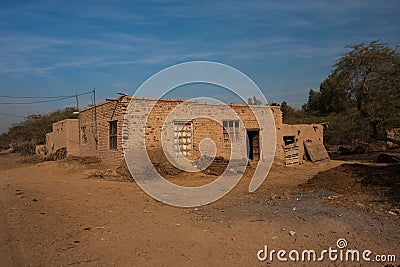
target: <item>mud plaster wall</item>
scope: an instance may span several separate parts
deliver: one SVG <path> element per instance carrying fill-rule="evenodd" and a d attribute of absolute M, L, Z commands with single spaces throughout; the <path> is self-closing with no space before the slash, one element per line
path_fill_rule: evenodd
<path fill-rule="evenodd" d="M 284 144 L 284 136 L 294 136 L 295 140 L 299 148 L 299 153 L 300 163 L 304 162 L 305 150 L 304 146 L 304 142 L 315 142 L 319 141 L 319 142 L 323 143 L 323 126 L 319 124 L 299 124 L 295 125 L 281 124 L 277 129 L 277 139 L 278 139 L 275 159 L 279 162 L 283 162 L 284 156 L 284 152 L 283 148 Z"/>
<path fill-rule="evenodd" d="M 57 122 L 52 124 L 52 132 L 47 134 L 46 135 L 46 149 L 48 154 L 54 153 L 59 149 L 65 147 L 67 150 L 67 156 L 79 156 L 80 154 L 78 128 L 78 119 L 67 119 L 62 121 Z"/>

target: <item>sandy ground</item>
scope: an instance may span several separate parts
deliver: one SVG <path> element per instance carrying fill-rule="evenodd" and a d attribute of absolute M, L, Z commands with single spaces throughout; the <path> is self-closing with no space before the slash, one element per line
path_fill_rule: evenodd
<path fill-rule="evenodd" d="M 235 189 L 219 201 L 199 208 L 182 208 L 172 207 L 156 201 L 147 195 L 133 182 L 120 181 L 115 177 L 94 178 L 93 174 L 99 166 L 95 164 L 83 164 L 76 161 L 66 160 L 56 162 L 24 163 L 18 155 L 1 153 L 0 158 L 0 266 L 293 266 L 295 262 L 281 262 L 276 259 L 261 262 L 257 258 L 257 252 L 266 245 L 271 249 L 299 250 L 312 249 L 319 252 L 330 247 L 336 248 L 336 241 L 340 238 L 347 239 L 348 248 L 362 250 L 368 249 L 378 254 L 397 254 L 397 262 L 391 266 L 398 266 L 400 255 L 400 216 L 388 213 L 389 205 L 376 206 L 371 202 L 358 202 L 366 198 L 353 198 L 334 192 L 334 188 L 326 189 L 303 184 L 319 172 L 339 166 L 343 161 L 327 161 L 288 168 L 275 166 L 260 189 L 250 195 L 247 191 L 251 169 Z M 389 263 L 365 262 L 334 262 L 326 259 L 321 263 L 298 262 L 298 266 L 384 266 Z M 196 183 L 196 179 L 214 179 L 205 175 L 187 177 L 183 176 L 172 178 L 176 183 Z"/>

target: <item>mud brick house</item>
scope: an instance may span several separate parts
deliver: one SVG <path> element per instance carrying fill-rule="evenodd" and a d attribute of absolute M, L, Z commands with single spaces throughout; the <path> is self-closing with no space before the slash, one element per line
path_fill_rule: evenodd
<path fill-rule="evenodd" d="M 96 105 L 80 110 L 79 119 L 79 144 L 81 156 L 96 156 L 105 164 L 111 167 L 118 167 L 124 160 L 124 146 L 129 145 L 129 140 L 133 139 L 127 130 L 123 127 L 124 123 L 128 124 L 139 124 L 145 132 L 145 142 L 150 157 L 161 154 L 161 133 L 164 122 L 174 108 L 183 103 L 185 100 L 167 99 L 133 98 L 129 96 L 121 96 Z M 266 151 L 259 151 L 260 129 L 254 114 L 247 104 L 229 104 L 243 122 L 243 126 L 239 125 L 238 120 L 227 118 L 223 122 L 223 126 L 210 119 L 202 118 L 187 120 L 185 116 L 173 118 L 170 124 L 175 129 L 172 146 L 174 150 L 180 150 L 188 159 L 197 159 L 200 155 L 199 142 L 205 138 L 211 138 L 215 142 L 217 149 L 217 156 L 229 158 L 231 142 L 247 142 L 247 146 L 250 160 L 258 161 Z M 287 165 L 295 165 L 303 163 L 306 156 L 306 148 L 305 143 L 311 143 L 323 149 L 323 126 L 318 124 L 305 124 L 293 125 L 283 124 L 281 111 L 279 106 L 251 106 L 259 115 L 271 111 L 275 121 L 276 145 L 275 162 Z M 202 109 L 210 113 L 217 112 L 219 104 L 196 102 Z M 245 131 L 248 140 L 230 140 L 229 135 L 235 139 L 239 131 Z M 144 111 L 150 104 L 154 106 L 147 121 L 144 120 Z M 129 116 L 125 117 L 130 100 L 135 101 L 134 109 L 129 111 Z"/>
<path fill-rule="evenodd" d="M 78 119 L 67 119 L 53 123 L 52 128 L 52 132 L 46 134 L 46 141 L 45 145 L 40 145 L 36 147 L 36 153 L 44 157 L 54 153 L 58 150 L 64 148 L 66 149 L 66 156 L 80 156 L 79 135 L 78 133 L 79 129 L 78 123 Z"/>

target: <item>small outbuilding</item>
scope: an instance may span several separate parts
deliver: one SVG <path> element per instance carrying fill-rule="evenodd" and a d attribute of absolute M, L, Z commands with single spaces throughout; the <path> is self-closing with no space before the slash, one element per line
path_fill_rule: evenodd
<path fill-rule="evenodd" d="M 65 150 L 65 156 L 80 156 L 79 135 L 79 126 L 78 119 L 67 119 L 53 123 L 52 128 L 52 132 L 46 134 L 46 141 L 45 145 L 39 146 L 36 147 L 36 153 L 44 157 L 55 153 L 61 150 Z"/>

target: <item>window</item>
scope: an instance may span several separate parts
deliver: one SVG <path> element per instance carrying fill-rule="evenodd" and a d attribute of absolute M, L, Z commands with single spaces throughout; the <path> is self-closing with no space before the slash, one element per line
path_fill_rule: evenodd
<path fill-rule="evenodd" d="M 283 139 L 285 146 L 292 144 L 296 143 L 295 142 L 295 136 L 283 136 Z"/>
<path fill-rule="evenodd" d="M 109 124 L 109 149 L 117 149 L 117 121 L 110 121 Z"/>
<path fill-rule="evenodd" d="M 234 143 L 240 142 L 239 141 L 239 120 L 225 120 L 227 121 L 223 121 L 223 130 L 224 142 L 229 142 L 229 137 L 233 138 L 232 139 L 231 142 Z"/>
<path fill-rule="evenodd" d="M 186 157 L 187 156 L 192 156 L 193 151 L 192 142 L 192 122 L 182 121 L 174 121 L 174 151 L 176 156 L 182 155 Z"/>

